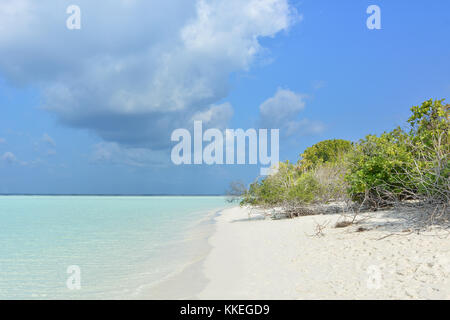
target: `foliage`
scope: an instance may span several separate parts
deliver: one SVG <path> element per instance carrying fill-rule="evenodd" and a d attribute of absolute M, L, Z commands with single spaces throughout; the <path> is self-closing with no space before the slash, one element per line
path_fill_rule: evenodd
<path fill-rule="evenodd" d="M 352 148 L 352 144 L 350 141 L 339 139 L 334 139 L 332 140 L 325 140 L 318 143 L 306 149 L 301 156 L 300 165 L 302 170 L 309 170 L 314 168 L 322 164 L 330 162 L 338 162 L 342 160 L 344 155 L 349 152 Z"/>
<path fill-rule="evenodd" d="M 420 106 L 415 106 L 411 108 L 413 114 L 408 120 L 411 128 L 410 133 L 412 150 L 415 160 L 415 169 L 411 171 L 411 175 L 416 183 L 419 194 L 434 202 L 448 203 L 450 190 L 449 184 L 450 174 L 450 141 L 449 137 L 450 125 L 450 104 L 443 104 L 444 100 L 430 100 L 426 101 Z"/>
<path fill-rule="evenodd" d="M 251 184 L 247 192 L 244 196 L 241 202 L 241 205 L 256 205 L 265 207 L 278 205 L 284 201 L 289 195 L 289 190 L 294 186 L 294 182 L 298 177 L 298 172 L 292 164 L 288 161 L 279 164 L 278 172 L 261 180 L 258 180 Z"/>
<path fill-rule="evenodd" d="M 412 114 L 408 121 L 411 127 L 410 134 L 416 145 L 420 145 L 426 148 L 434 149 L 436 140 L 440 138 L 441 140 L 441 146 L 444 148 L 448 148 L 450 142 L 448 138 L 448 134 L 450 129 L 449 111 L 450 105 L 448 104 L 444 105 L 443 103 L 446 99 L 438 100 L 429 99 L 431 100 L 426 101 L 420 106 L 414 106 L 411 108 Z"/>
<path fill-rule="evenodd" d="M 449 202 L 450 160 L 450 141 L 448 135 L 450 130 L 449 105 L 440 100 L 430 100 L 411 108 L 412 114 L 408 120 L 409 128 L 405 131 L 399 127 L 380 136 L 368 135 L 356 143 L 338 139 L 322 141 L 306 149 L 296 165 L 286 162 L 280 164 L 278 172 L 265 178 L 256 181 L 242 194 L 241 205 L 249 205 L 267 208 L 280 207 L 292 216 L 300 215 L 309 204 L 323 204 L 337 200 L 346 202 L 350 199 L 361 205 L 365 204 L 372 208 L 412 200 L 430 204 L 433 212 L 438 205 L 445 213 Z"/>
<path fill-rule="evenodd" d="M 349 173 L 346 178 L 350 185 L 349 192 L 355 200 L 361 202 L 368 199 L 373 203 L 369 204 L 376 207 L 381 204 L 389 204 L 407 199 L 412 199 L 443 202 L 448 201 L 449 169 L 449 142 L 448 138 L 449 126 L 449 110 L 448 105 L 442 105 L 443 100 L 427 100 L 420 106 L 411 107 L 412 115 L 408 121 L 410 128 L 408 134 L 399 128 L 379 136 L 369 135 L 357 144 L 349 159 Z"/>
<path fill-rule="evenodd" d="M 378 137 L 374 135 L 369 135 L 364 139 L 360 140 L 353 151 L 348 158 L 349 172 L 345 179 L 349 182 L 349 193 L 354 200 L 362 201 L 370 192 L 378 192 L 381 188 L 385 191 L 385 195 L 389 194 L 401 198 L 405 196 L 403 193 L 405 185 L 409 182 L 404 180 L 409 169 L 413 167 L 413 159 L 408 145 L 405 143 L 408 139 L 408 135 L 399 128 L 393 131 L 388 133 L 384 133 Z"/>
<path fill-rule="evenodd" d="M 258 180 L 251 184 L 248 190 L 242 198 L 241 205 L 249 205 L 264 208 L 270 208 L 279 207 L 290 212 L 291 216 L 299 215 L 299 212 L 303 212 L 306 206 L 316 203 L 322 203 L 334 200 L 342 200 L 346 195 L 347 185 L 344 179 L 345 167 L 330 163 L 319 166 L 312 170 L 304 172 L 300 170 L 298 166 L 285 161 L 285 163 L 280 163 L 278 172 L 261 180 Z"/>

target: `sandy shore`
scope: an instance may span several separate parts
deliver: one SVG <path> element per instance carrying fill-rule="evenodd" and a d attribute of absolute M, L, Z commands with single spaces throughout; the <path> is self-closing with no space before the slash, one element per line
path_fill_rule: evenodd
<path fill-rule="evenodd" d="M 225 210 L 217 218 L 216 231 L 209 240 L 212 249 L 203 264 L 204 276 L 209 280 L 206 287 L 196 296 L 201 299 L 450 299 L 450 236 L 447 231 L 435 228 L 419 234 L 399 215 L 389 211 L 372 213 L 368 219 L 357 225 L 344 228 L 333 228 L 336 222 L 343 219 L 339 214 L 301 217 L 291 220 L 277 220 L 265 219 L 256 213 L 249 218 L 249 209 L 237 207 Z M 318 224 L 326 226 L 321 235 L 316 234 Z M 367 229 L 361 232 L 356 231 L 360 227 Z"/>

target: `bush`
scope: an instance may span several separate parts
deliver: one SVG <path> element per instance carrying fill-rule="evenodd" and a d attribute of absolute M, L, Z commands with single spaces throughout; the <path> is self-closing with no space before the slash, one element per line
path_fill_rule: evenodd
<path fill-rule="evenodd" d="M 349 184 L 349 195 L 356 201 L 361 202 L 368 198 L 378 203 L 371 203 L 371 205 L 378 205 L 387 200 L 406 198 L 405 187 L 412 187 L 411 181 L 408 181 L 408 177 L 407 173 L 413 166 L 413 159 L 407 143 L 408 137 L 399 127 L 393 131 L 388 133 L 384 133 L 380 136 L 370 135 L 359 141 L 354 150 L 348 157 L 349 172 L 346 178 Z"/>
<path fill-rule="evenodd" d="M 280 163 L 278 172 L 261 180 L 258 180 L 251 184 L 248 191 L 245 193 L 240 205 L 250 205 L 266 207 L 273 207 L 279 205 L 288 198 L 289 191 L 298 177 L 298 170 L 288 161 L 284 163 Z"/>
<path fill-rule="evenodd" d="M 314 213 L 308 206 L 317 203 L 324 203 L 333 200 L 341 200 L 345 199 L 347 186 L 344 177 L 345 168 L 331 163 L 318 166 L 314 169 L 303 173 L 299 167 L 286 162 L 280 164 L 279 170 L 276 174 L 269 176 L 262 180 L 257 181 L 251 184 L 248 190 L 242 198 L 241 205 L 250 205 L 266 209 L 269 208 L 282 208 L 283 212 L 287 213 L 289 217 Z"/>
<path fill-rule="evenodd" d="M 347 173 L 348 169 L 346 161 L 343 161 L 339 163 L 326 163 L 319 166 L 312 171 L 315 179 L 320 187 L 319 192 L 315 197 L 315 201 L 321 203 L 328 203 L 332 201 L 349 201 L 348 192 L 348 183 L 345 178 Z"/>
<path fill-rule="evenodd" d="M 321 187 L 313 172 L 308 172 L 298 176 L 291 187 L 287 189 L 286 199 L 285 200 L 292 203 L 301 204 L 309 204 L 315 201 L 320 193 Z"/>
<path fill-rule="evenodd" d="M 287 162 L 281 163 L 277 173 L 252 183 L 247 191 L 243 194 L 241 205 L 249 205 L 270 208 L 280 207 L 292 217 L 309 212 L 308 205 L 318 203 L 323 204 L 333 201 L 350 199 L 360 204 L 366 204 L 373 208 L 395 204 L 405 200 L 414 199 L 421 203 L 432 204 L 431 209 L 434 213 L 438 207 L 441 212 L 446 212 L 449 201 L 450 161 L 450 140 L 448 136 L 450 130 L 449 105 L 442 100 L 427 100 L 420 106 L 411 107 L 412 114 L 408 121 L 410 127 L 408 132 L 398 128 L 380 135 L 369 135 L 355 144 L 345 140 L 326 140 L 307 148 L 296 165 Z"/>
<path fill-rule="evenodd" d="M 436 150 L 438 140 L 440 140 L 439 144 L 442 149 L 441 151 L 449 152 L 449 146 L 450 142 L 448 136 L 450 128 L 449 112 L 450 106 L 449 104 L 444 105 L 443 103 L 446 99 L 438 100 L 429 99 L 431 100 L 426 101 L 420 106 L 413 106 L 411 110 L 413 114 L 408 120 L 411 129 L 410 132 L 412 139 L 416 146 L 433 154 Z"/>
<path fill-rule="evenodd" d="M 349 173 L 346 178 L 349 183 L 349 193 L 353 199 L 361 203 L 366 201 L 371 207 L 393 204 L 406 199 L 412 199 L 434 203 L 449 203 L 449 141 L 448 136 L 449 128 L 449 106 L 442 104 L 443 100 L 428 100 L 420 106 L 411 107 L 412 115 L 408 121 L 410 125 L 409 134 L 399 128 L 379 136 L 369 135 L 358 143 L 348 159 Z"/>
<path fill-rule="evenodd" d="M 410 143 L 415 161 L 415 167 L 409 172 L 416 186 L 418 198 L 434 204 L 441 203 L 446 207 L 450 201 L 449 197 L 450 189 L 449 183 L 450 177 L 450 142 L 449 135 L 450 127 L 449 104 L 443 104 L 444 100 L 431 100 L 426 101 L 420 106 L 415 106 L 411 108 L 413 114 L 408 120 L 411 128 L 410 133 Z"/>
<path fill-rule="evenodd" d="M 350 141 L 339 139 L 335 139 L 331 140 L 325 140 L 318 143 L 306 149 L 303 154 L 300 155 L 301 159 L 299 162 L 301 169 L 305 171 L 313 169 L 322 164 L 327 163 L 333 163 L 340 162 L 344 157 L 352 148 L 352 144 Z"/>

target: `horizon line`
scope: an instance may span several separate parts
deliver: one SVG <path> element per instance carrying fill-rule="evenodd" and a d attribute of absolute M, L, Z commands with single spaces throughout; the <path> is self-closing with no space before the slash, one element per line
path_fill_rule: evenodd
<path fill-rule="evenodd" d="M 54 194 L 50 193 L 46 194 L 42 193 L 0 193 L 0 196 L 150 196 L 205 196 L 226 196 L 226 194 L 107 194 L 105 193 L 97 194 L 93 193 L 91 194 L 73 193 L 75 194 L 68 193 L 64 193 Z"/>

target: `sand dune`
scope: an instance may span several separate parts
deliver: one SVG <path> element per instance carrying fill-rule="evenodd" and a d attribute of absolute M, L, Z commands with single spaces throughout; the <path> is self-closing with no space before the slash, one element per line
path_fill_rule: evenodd
<path fill-rule="evenodd" d="M 450 237 L 449 232 L 435 227 L 418 234 L 405 218 L 388 211 L 374 213 L 361 218 L 370 218 L 357 225 L 344 228 L 334 228 L 334 224 L 342 218 L 339 214 L 302 217 L 291 220 L 278 220 L 264 219 L 261 215 L 255 214 L 249 219 L 249 209 L 236 207 L 224 211 L 217 219 L 217 232 L 209 239 L 213 248 L 204 263 L 204 274 L 209 281 L 205 289 L 197 296 L 201 299 L 450 299 Z M 322 235 L 316 235 L 317 224 L 326 225 Z M 362 227 L 368 230 L 357 233 L 357 228 Z"/>

